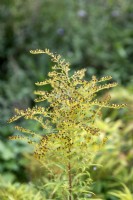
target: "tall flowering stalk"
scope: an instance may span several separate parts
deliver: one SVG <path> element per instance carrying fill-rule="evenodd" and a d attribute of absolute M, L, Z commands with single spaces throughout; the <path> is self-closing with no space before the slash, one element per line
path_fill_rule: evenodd
<path fill-rule="evenodd" d="M 66 170 L 68 175 L 68 182 L 69 200 L 72 200 L 73 196 L 73 181 L 72 170 L 75 165 L 79 168 L 85 167 L 91 159 L 92 155 L 95 155 L 94 151 L 99 149 L 105 143 L 107 139 L 106 137 L 101 137 L 99 128 L 96 126 L 96 122 L 99 117 L 101 117 L 101 112 L 102 108 L 113 108 L 117 109 L 121 108 L 125 106 L 125 104 L 109 104 L 110 98 L 109 94 L 98 100 L 96 96 L 98 92 L 102 90 L 111 88 L 116 86 L 117 82 L 102 84 L 102 83 L 113 78 L 108 76 L 97 79 L 96 76 L 92 76 L 92 78 L 89 82 L 83 79 L 85 75 L 85 69 L 77 71 L 72 75 L 69 74 L 69 63 L 62 59 L 60 55 L 56 55 L 52 53 L 47 49 L 44 50 L 37 50 L 29 51 L 33 54 L 46 54 L 50 56 L 54 64 L 52 67 L 52 71 L 48 73 L 48 79 L 44 81 L 35 83 L 39 87 L 47 85 L 51 85 L 52 91 L 38 90 L 33 93 L 39 96 L 39 97 L 35 99 L 35 102 L 40 102 L 47 101 L 47 107 L 37 106 L 23 110 L 15 109 L 16 115 L 9 119 L 9 123 L 13 122 L 23 117 L 24 119 L 37 121 L 45 132 L 43 135 L 24 128 L 19 126 L 15 126 L 16 130 L 26 133 L 23 137 L 22 135 L 11 136 L 10 139 L 13 140 L 19 139 L 20 140 L 25 140 L 34 147 L 34 154 L 35 158 L 42 160 L 47 159 L 54 160 L 57 162 L 66 166 Z"/>

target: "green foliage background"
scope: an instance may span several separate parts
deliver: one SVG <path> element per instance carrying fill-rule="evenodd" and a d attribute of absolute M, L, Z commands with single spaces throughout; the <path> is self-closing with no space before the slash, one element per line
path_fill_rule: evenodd
<path fill-rule="evenodd" d="M 128 110 L 113 111 L 109 110 L 104 113 L 104 120 L 98 123 L 109 136 L 109 141 L 103 150 L 96 158 L 96 163 L 104 166 L 90 169 L 94 182 L 93 191 L 101 197 L 108 200 L 114 200 L 119 198 L 111 195 L 109 191 L 116 190 L 124 191 L 121 182 L 123 182 L 133 194 L 133 173 L 132 169 L 133 161 L 133 134 L 133 120 L 132 108 L 133 97 L 132 95 L 133 89 L 133 5 L 132 0 L 107 0 L 109 1 L 101 0 L 98 1 L 94 0 L 55 0 L 40 0 L 36 1 L 30 0 L 1 0 L 0 4 L 0 96 L 0 173 L 8 180 L 29 181 L 39 179 L 38 168 L 33 160 L 33 166 L 29 167 L 29 157 L 32 151 L 31 149 L 22 143 L 8 141 L 8 136 L 13 134 L 14 131 L 12 125 L 7 125 L 6 121 L 13 113 L 14 107 L 25 108 L 30 107 L 34 105 L 33 98 L 34 82 L 44 80 L 50 70 L 50 60 L 43 55 L 36 56 L 29 54 L 29 49 L 43 48 L 48 48 L 64 56 L 67 60 L 71 62 L 73 71 L 78 68 L 87 68 L 86 78 L 88 79 L 93 73 L 99 77 L 107 75 L 113 76 L 114 80 L 118 81 L 122 86 L 111 92 L 114 102 L 123 103 L 128 103 Z M 45 173 L 46 178 L 45 182 L 47 182 L 47 177 Z M 29 126 L 33 126 L 32 122 Z"/>

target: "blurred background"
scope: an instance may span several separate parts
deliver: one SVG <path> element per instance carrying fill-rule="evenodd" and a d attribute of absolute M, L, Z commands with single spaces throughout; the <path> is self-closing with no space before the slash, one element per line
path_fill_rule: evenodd
<path fill-rule="evenodd" d="M 50 69 L 51 62 L 47 56 L 43 55 L 33 55 L 28 52 L 32 49 L 41 49 L 48 48 L 52 51 L 62 55 L 72 65 L 71 69 L 72 71 L 83 68 L 87 69 L 86 77 L 89 81 L 92 75 L 102 76 L 111 75 L 119 84 L 116 89 L 111 90 L 112 101 L 119 103 L 128 103 L 128 108 L 117 110 L 106 110 L 103 114 L 103 120 L 98 123 L 100 127 L 109 137 L 108 143 L 104 146 L 102 151 L 95 157 L 95 162 L 104 166 L 90 169 L 94 182 L 92 186 L 92 191 L 99 197 L 109 200 L 115 200 L 119 199 L 126 200 L 127 195 L 129 200 L 133 199 L 133 121 L 133 41 L 133 0 L 75 0 L 40 0 L 36 1 L 32 0 L 1 0 L 0 3 L 0 168 L 1 180 L 8 180 L 13 184 L 16 182 L 25 184 L 38 179 L 41 173 L 38 173 L 39 166 L 32 158 L 31 153 L 32 151 L 29 146 L 19 142 L 13 142 L 8 140 L 9 136 L 14 134 L 14 125 L 5 123 L 13 114 L 14 107 L 22 109 L 34 106 L 34 99 L 33 90 L 36 89 L 34 83 L 45 79 Z M 6 187 L 4 182 L 1 181 L 0 188 Z M 33 123 L 30 124 L 32 130 Z"/>

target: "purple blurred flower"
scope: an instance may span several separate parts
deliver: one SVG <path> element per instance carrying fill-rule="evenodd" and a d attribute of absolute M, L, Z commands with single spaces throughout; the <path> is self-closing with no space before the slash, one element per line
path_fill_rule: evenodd
<path fill-rule="evenodd" d="M 79 10 L 77 14 L 78 14 L 79 17 L 84 18 L 87 16 L 87 12 L 84 10 Z"/>
<path fill-rule="evenodd" d="M 111 13 L 112 17 L 119 17 L 120 15 L 120 14 L 119 10 L 113 10 Z"/>
<path fill-rule="evenodd" d="M 57 30 L 57 34 L 61 36 L 63 36 L 65 32 L 66 31 L 62 28 L 58 28 Z"/>

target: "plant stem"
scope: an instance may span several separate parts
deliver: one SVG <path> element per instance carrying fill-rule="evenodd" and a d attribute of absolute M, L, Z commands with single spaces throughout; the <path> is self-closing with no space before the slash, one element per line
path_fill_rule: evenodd
<path fill-rule="evenodd" d="M 72 200 L 72 184 L 71 171 L 71 167 L 70 162 L 69 160 L 68 167 L 68 174 L 69 188 L 69 200 Z"/>

